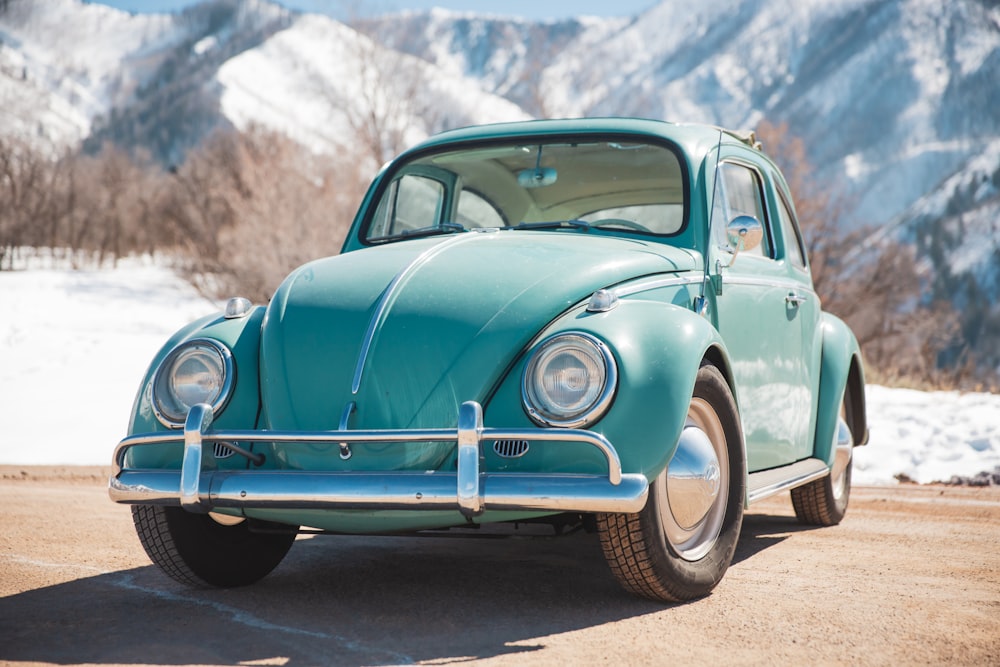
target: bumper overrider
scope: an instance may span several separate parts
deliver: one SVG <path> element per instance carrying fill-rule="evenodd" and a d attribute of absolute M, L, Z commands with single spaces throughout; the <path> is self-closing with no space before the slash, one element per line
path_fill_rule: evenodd
<path fill-rule="evenodd" d="M 212 408 L 204 404 L 191 407 L 183 431 L 183 453 L 181 470 L 125 469 L 125 455 L 130 448 L 181 441 L 176 433 L 141 434 L 122 439 L 115 451 L 108 493 L 113 501 L 126 504 L 171 505 L 201 513 L 217 509 L 456 510 L 471 518 L 485 511 L 637 512 L 645 505 L 649 482 L 643 474 L 623 474 L 618 454 L 608 439 L 592 431 L 572 429 L 527 430 L 484 428 L 482 406 L 471 400 L 460 405 L 456 429 L 327 431 L 311 432 L 212 430 Z M 255 455 L 244 450 L 239 444 L 258 442 L 294 446 L 298 443 L 331 443 L 344 447 L 366 443 L 457 442 L 457 471 L 389 472 L 318 472 L 294 470 L 217 470 L 209 443 L 218 443 L 252 459 Z M 586 443 L 600 450 L 608 462 L 608 475 L 553 473 L 491 473 L 481 470 L 483 440 L 517 440 Z"/>

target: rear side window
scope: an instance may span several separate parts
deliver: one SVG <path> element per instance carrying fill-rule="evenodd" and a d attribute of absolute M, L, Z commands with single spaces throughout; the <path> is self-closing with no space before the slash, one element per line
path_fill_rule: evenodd
<path fill-rule="evenodd" d="M 782 234 L 784 238 L 786 255 L 793 265 L 801 269 L 806 269 L 806 262 L 801 233 L 783 195 L 778 196 L 778 213 L 782 229 Z"/>
<path fill-rule="evenodd" d="M 473 190 L 463 189 L 459 196 L 456 218 L 456 222 L 467 228 L 502 227 L 506 225 L 506 221 L 494 205 Z"/>

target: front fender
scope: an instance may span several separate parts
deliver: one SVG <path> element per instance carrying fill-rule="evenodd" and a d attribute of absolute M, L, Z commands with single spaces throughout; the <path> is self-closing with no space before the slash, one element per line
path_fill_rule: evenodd
<path fill-rule="evenodd" d="M 618 451 L 624 472 L 643 474 L 651 481 L 664 469 L 672 456 L 685 421 L 698 369 L 707 354 L 723 366 L 723 373 L 730 377 L 726 351 L 718 332 L 704 319 L 682 307 L 657 301 L 623 300 L 612 311 L 591 314 L 581 307 L 573 310 L 549 324 L 531 347 L 543 339 L 560 332 L 581 331 L 597 336 L 608 344 L 618 363 L 619 383 L 612 405 L 604 417 L 587 428 L 607 437 Z M 520 384 L 529 350 L 512 369 L 486 409 L 487 426 L 533 426 L 522 408 Z M 573 463 L 582 464 L 582 458 L 576 458 Z"/>
<path fill-rule="evenodd" d="M 833 442 L 836 425 L 846 388 L 850 385 L 851 405 L 849 425 L 856 443 L 860 445 L 867 443 L 867 423 L 865 405 L 863 364 L 859 345 L 852 331 L 842 320 L 828 313 L 823 313 L 821 321 L 822 346 L 814 453 L 815 457 L 832 465 L 834 454 Z"/>
<path fill-rule="evenodd" d="M 157 420 L 151 405 L 151 385 L 154 374 L 169 352 L 179 344 L 195 338 L 211 338 L 224 344 L 232 352 L 235 378 L 232 395 L 225 408 L 213 422 L 220 428 L 249 429 L 255 428 L 259 411 L 259 346 L 261 325 L 265 312 L 265 308 L 257 306 L 244 318 L 226 319 L 220 315 L 213 315 L 202 318 L 186 326 L 173 335 L 154 357 L 141 382 L 135 399 L 127 434 L 166 432 L 172 431 Z M 129 467 L 144 468 L 180 468 L 181 448 L 177 445 L 167 444 L 130 449 L 126 463 Z M 246 461 L 241 456 L 220 462 L 220 467 L 245 467 Z"/>

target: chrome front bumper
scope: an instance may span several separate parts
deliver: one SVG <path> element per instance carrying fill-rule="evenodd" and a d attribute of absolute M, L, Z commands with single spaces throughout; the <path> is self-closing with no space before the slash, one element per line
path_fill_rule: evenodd
<path fill-rule="evenodd" d="M 484 428 L 481 405 L 470 401 L 460 405 L 457 429 L 296 432 L 266 431 L 213 431 L 211 406 L 199 404 L 190 410 L 183 432 L 183 454 L 181 470 L 124 469 L 125 455 L 129 448 L 180 441 L 177 434 L 152 434 L 131 436 L 121 441 L 115 451 L 109 487 L 110 498 L 118 503 L 177 505 L 195 513 L 224 508 L 285 509 L 349 509 L 424 510 L 457 509 L 470 518 L 487 510 L 575 512 L 637 512 L 645 505 L 649 484 L 642 474 L 623 474 L 616 449 L 602 436 L 591 431 L 570 429 L 524 430 Z M 318 472 L 287 470 L 216 470 L 214 457 L 203 449 L 204 443 L 330 443 L 344 446 L 366 443 L 455 441 L 458 447 L 456 472 Z M 526 473 L 489 473 L 481 471 L 481 442 L 485 440 L 576 441 L 598 448 L 607 459 L 609 475 Z"/>

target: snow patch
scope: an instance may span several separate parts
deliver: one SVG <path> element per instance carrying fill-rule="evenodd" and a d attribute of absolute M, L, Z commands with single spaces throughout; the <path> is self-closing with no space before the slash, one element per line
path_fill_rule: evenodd
<path fill-rule="evenodd" d="M 196 318 L 219 311 L 221 306 L 201 298 L 187 283 L 165 267 L 147 258 L 126 260 L 113 269 L 74 271 L 62 268 L 40 268 L 0 273 L 0 346 L 0 464 L 108 465 L 115 445 L 124 436 L 135 392 L 150 360 L 175 330 Z M 855 449 L 854 484 L 896 484 L 898 474 L 920 482 L 947 481 L 954 475 L 972 476 L 1000 465 L 1000 395 L 950 392 L 922 392 L 869 385 L 867 392 L 871 444 Z"/>

